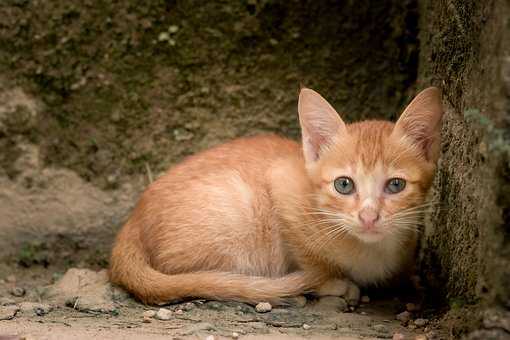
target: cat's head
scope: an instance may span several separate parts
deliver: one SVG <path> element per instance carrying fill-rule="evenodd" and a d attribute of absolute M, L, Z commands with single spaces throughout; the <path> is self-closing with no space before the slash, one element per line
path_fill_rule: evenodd
<path fill-rule="evenodd" d="M 307 171 L 313 184 L 312 196 L 315 203 L 315 211 L 324 221 L 337 226 L 331 234 L 336 236 L 346 233 L 368 243 L 380 241 L 391 235 L 396 236 L 415 230 L 425 207 L 424 203 L 426 194 L 431 185 L 439 155 L 441 121 L 443 113 L 440 91 L 432 87 L 420 92 L 404 111 L 396 123 L 385 121 L 365 121 L 346 125 L 338 114 L 328 102 L 312 89 L 302 89 L 299 98 L 299 115 L 302 132 L 303 150 Z"/>

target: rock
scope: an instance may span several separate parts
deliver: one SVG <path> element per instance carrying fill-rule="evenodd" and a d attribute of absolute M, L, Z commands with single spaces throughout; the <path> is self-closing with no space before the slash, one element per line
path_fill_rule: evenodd
<path fill-rule="evenodd" d="M 178 309 L 173 312 L 177 315 L 183 315 L 184 313 L 185 312 L 181 309 Z"/>
<path fill-rule="evenodd" d="M 407 328 L 410 330 L 414 330 L 418 327 L 416 325 L 412 324 L 408 324 Z"/>
<path fill-rule="evenodd" d="M 364 294 L 361 298 L 361 302 L 364 303 L 369 303 L 370 301 L 370 300 L 369 296 L 365 295 Z"/>
<path fill-rule="evenodd" d="M 344 312 L 348 310 L 349 310 L 348 304 L 347 304 L 346 300 L 340 297 L 336 296 L 323 296 L 325 297 L 321 297 L 315 306 L 316 309 L 326 311 L 331 311 L 333 310 L 339 312 Z"/>
<path fill-rule="evenodd" d="M 269 312 L 272 310 L 272 306 L 270 303 L 266 302 L 260 302 L 255 306 L 255 310 L 259 313 L 264 313 Z"/>
<path fill-rule="evenodd" d="M 232 338 L 234 339 L 238 339 L 240 335 L 239 333 L 235 332 L 232 333 Z"/>
<path fill-rule="evenodd" d="M 147 317 L 144 316 L 142 320 L 143 323 L 150 323 L 152 322 L 151 318 Z"/>
<path fill-rule="evenodd" d="M 215 340 L 216 339 L 214 335 L 210 335 L 206 337 L 205 340 Z"/>
<path fill-rule="evenodd" d="M 155 317 L 156 313 L 156 311 L 152 310 L 148 310 L 144 311 L 142 315 L 143 315 L 144 319 L 146 316 L 147 318 L 151 318 Z"/>
<path fill-rule="evenodd" d="M 25 295 L 26 293 L 25 289 L 21 287 L 15 287 L 10 290 L 11 295 L 12 295 L 16 297 L 21 297 Z"/>
<path fill-rule="evenodd" d="M 418 335 L 416 336 L 415 336 L 414 340 L 428 340 L 426 335 Z"/>
<path fill-rule="evenodd" d="M 392 339 L 393 340 L 405 340 L 405 338 L 404 334 L 398 333 L 394 333 Z"/>
<path fill-rule="evenodd" d="M 4 306 L 0 307 L 0 321 L 3 320 L 10 320 L 14 318 L 18 312 L 19 311 L 19 307 L 14 305 L 9 305 L 11 306 Z"/>
<path fill-rule="evenodd" d="M 48 304 L 37 303 L 31 302 L 23 302 L 18 306 L 20 307 L 20 311 L 25 314 L 30 314 L 39 316 L 43 316 L 49 313 L 53 310 L 52 306 Z"/>
<path fill-rule="evenodd" d="M 423 327 L 428 324 L 428 320 L 426 319 L 420 318 L 413 320 L 414 325 L 416 325 L 418 327 Z"/>
<path fill-rule="evenodd" d="M 15 300 L 12 299 L 7 297 L 0 297 L 0 306 L 3 306 L 16 304 Z"/>
<path fill-rule="evenodd" d="M 174 34 L 179 30 L 179 27 L 176 25 L 171 25 L 170 27 L 169 25 L 168 31 L 169 33 Z"/>
<path fill-rule="evenodd" d="M 86 269 L 82 269 L 70 268 L 59 281 L 49 288 L 47 296 L 51 301 L 57 304 L 62 304 L 73 308 L 83 312 L 90 312 L 111 313 L 116 311 L 115 305 L 113 299 L 112 287 L 108 280 L 106 269 L 98 272 Z"/>
<path fill-rule="evenodd" d="M 302 325 L 302 327 L 304 330 L 308 330 L 311 329 L 311 326 L 305 323 Z"/>
<path fill-rule="evenodd" d="M 167 321 L 165 320 L 170 320 L 172 317 L 172 311 L 165 308 L 160 308 L 155 315 L 154 318 L 160 320 Z"/>
<path fill-rule="evenodd" d="M 388 333 L 388 329 L 385 325 L 381 324 L 376 324 L 371 327 L 376 331 L 380 333 Z"/>
<path fill-rule="evenodd" d="M 408 323 L 411 318 L 411 313 L 407 312 L 409 311 L 405 311 L 396 315 L 396 319 L 400 321 L 401 323 L 406 324 Z"/>

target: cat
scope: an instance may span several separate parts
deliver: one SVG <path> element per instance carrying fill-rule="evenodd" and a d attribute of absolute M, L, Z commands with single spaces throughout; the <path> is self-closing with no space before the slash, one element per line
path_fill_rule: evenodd
<path fill-rule="evenodd" d="M 263 301 L 281 305 L 288 298 L 306 293 L 344 297 L 352 304 L 356 304 L 360 294 L 359 287 L 385 282 L 413 265 L 420 219 L 426 206 L 426 193 L 431 186 L 439 155 L 441 122 L 443 113 L 440 90 L 431 86 L 419 93 L 404 111 L 396 123 L 374 120 L 345 124 L 333 107 L 315 91 L 305 88 L 300 90 L 298 105 L 299 120 L 302 134 L 302 144 L 274 135 L 264 135 L 240 138 L 188 157 L 154 182 L 144 192 L 131 215 L 117 236 L 112 252 L 109 274 L 112 282 L 122 286 L 143 302 L 149 304 L 163 304 L 190 298 L 233 300 L 254 304 Z"/>

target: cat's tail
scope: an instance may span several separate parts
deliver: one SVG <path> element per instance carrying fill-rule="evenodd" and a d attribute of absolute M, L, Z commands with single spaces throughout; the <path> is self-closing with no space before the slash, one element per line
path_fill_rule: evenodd
<path fill-rule="evenodd" d="M 320 277 L 308 275 L 302 272 L 295 272 L 278 278 L 274 278 L 210 271 L 187 273 L 168 275 L 160 272 L 151 267 L 145 255 L 141 244 L 136 237 L 118 239 L 113 249 L 109 274 L 112 282 L 122 286 L 144 303 L 151 304 L 162 304 L 189 298 L 201 298 L 217 300 L 231 300 L 255 304 L 262 301 L 276 305 L 287 304 L 288 298 L 308 292 L 313 288 L 318 286 L 322 281 Z"/>

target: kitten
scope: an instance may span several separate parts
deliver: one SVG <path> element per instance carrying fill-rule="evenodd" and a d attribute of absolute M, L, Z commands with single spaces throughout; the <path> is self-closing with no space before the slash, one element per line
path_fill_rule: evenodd
<path fill-rule="evenodd" d="M 110 280 L 124 287 L 145 303 L 160 304 L 191 297 L 256 303 L 262 301 L 278 304 L 285 298 L 309 292 L 319 295 L 345 296 L 354 305 L 359 297 L 359 285 L 368 285 L 386 281 L 412 264 L 417 240 L 417 227 L 426 204 L 424 198 L 431 185 L 439 154 L 441 118 L 443 113 L 440 94 L 438 88 L 429 88 L 421 92 L 408 106 L 396 124 L 384 121 L 365 121 L 346 125 L 331 105 L 316 92 L 305 88 L 300 91 L 298 107 L 302 136 L 302 146 L 293 141 L 272 135 L 240 138 L 189 157 L 174 167 L 147 188 L 130 217 L 117 236 L 111 259 Z"/>

